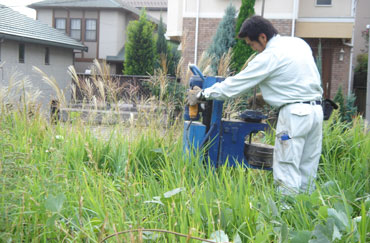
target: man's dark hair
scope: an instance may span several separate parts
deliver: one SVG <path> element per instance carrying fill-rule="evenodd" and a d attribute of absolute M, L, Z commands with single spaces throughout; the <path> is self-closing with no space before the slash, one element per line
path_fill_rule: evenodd
<path fill-rule="evenodd" d="M 272 24 L 271 22 L 264 18 L 260 16 L 255 15 L 245 20 L 242 25 L 239 32 L 238 36 L 239 38 L 243 38 L 247 37 L 252 41 L 258 41 L 258 38 L 261 33 L 265 34 L 267 38 L 267 41 L 271 39 L 274 35 L 278 34 L 278 32 Z"/>

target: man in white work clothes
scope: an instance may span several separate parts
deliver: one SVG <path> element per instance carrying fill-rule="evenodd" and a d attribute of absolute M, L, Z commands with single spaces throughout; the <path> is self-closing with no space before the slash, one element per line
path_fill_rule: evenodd
<path fill-rule="evenodd" d="M 281 37 L 269 21 L 259 16 L 254 16 L 244 21 L 238 36 L 246 41 L 258 54 L 248 65 L 245 69 L 236 75 L 227 78 L 223 81 L 203 90 L 191 90 L 188 94 L 188 104 L 193 105 L 205 99 L 223 100 L 241 95 L 255 86 L 259 85 L 264 100 L 272 106 L 280 108 L 276 131 L 276 137 L 273 161 L 273 175 L 278 191 L 285 195 L 292 195 L 302 192 L 311 193 L 315 188 L 314 181 L 316 177 L 319 160 L 321 156 L 323 112 L 321 105 L 323 91 L 320 84 L 320 76 L 309 45 L 303 39 L 292 37 Z"/>

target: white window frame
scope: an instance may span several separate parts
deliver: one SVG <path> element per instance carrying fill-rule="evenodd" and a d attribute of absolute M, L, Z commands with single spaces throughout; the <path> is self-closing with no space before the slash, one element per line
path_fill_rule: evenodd
<path fill-rule="evenodd" d="M 85 34 L 84 32 L 85 41 L 88 41 L 93 42 L 97 41 L 97 20 L 95 19 L 86 19 L 85 22 Z M 88 29 L 88 25 L 87 22 L 89 21 L 95 21 L 95 29 Z M 95 32 L 95 38 L 93 39 L 88 39 L 87 37 L 87 33 L 90 32 Z"/>
<path fill-rule="evenodd" d="M 55 18 L 55 27 L 56 29 L 65 33 L 67 33 L 67 19 L 65 18 Z M 58 28 L 57 27 L 57 23 L 59 20 L 63 20 L 64 22 L 64 29 Z"/>
<path fill-rule="evenodd" d="M 71 18 L 70 21 L 70 37 L 74 38 L 76 40 L 81 41 L 82 37 L 82 23 L 81 19 L 77 18 Z M 79 21 L 80 25 L 79 23 L 79 29 L 74 29 L 73 30 L 72 25 L 74 21 L 75 20 Z M 76 32 L 79 31 L 79 38 L 76 38 L 72 36 L 73 31 L 74 32 Z"/>

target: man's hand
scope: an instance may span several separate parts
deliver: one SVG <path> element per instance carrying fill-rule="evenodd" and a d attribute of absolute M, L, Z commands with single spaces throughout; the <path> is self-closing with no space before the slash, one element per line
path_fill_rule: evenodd
<path fill-rule="evenodd" d="M 187 94 L 186 103 L 191 106 L 195 105 L 199 103 L 201 97 L 200 92 L 203 90 L 200 87 L 196 86 L 194 86 L 193 89 L 188 91 Z"/>

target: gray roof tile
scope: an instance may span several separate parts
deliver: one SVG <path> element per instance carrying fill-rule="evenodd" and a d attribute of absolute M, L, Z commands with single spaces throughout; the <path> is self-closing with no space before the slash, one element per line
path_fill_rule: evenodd
<path fill-rule="evenodd" d="M 84 45 L 80 43 L 61 32 L 55 29 L 50 27 L 46 24 L 28 17 L 5 6 L 0 4 L 0 37 L 8 39 L 20 39 L 26 42 L 41 43 L 53 46 L 62 46 L 67 48 L 76 49 L 87 49 Z"/>
<path fill-rule="evenodd" d="M 28 6 L 32 8 L 47 7 L 74 7 L 95 8 L 118 8 L 122 7 L 120 5 L 117 1 L 113 0 L 45 0 L 43 1 L 37 2 L 30 5 Z"/>
<path fill-rule="evenodd" d="M 167 8 L 167 0 L 46 0 L 38 2 L 29 5 L 29 7 L 34 8 L 57 7 L 73 7 L 94 8 L 116 8 L 129 7 L 140 8 L 144 7 L 149 8 Z"/>
<path fill-rule="evenodd" d="M 143 8 L 141 7 L 150 8 L 159 8 L 166 9 L 167 7 L 167 0 L 120 0 L 126 5 L 138 8 Z"/>

